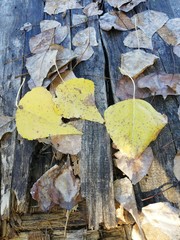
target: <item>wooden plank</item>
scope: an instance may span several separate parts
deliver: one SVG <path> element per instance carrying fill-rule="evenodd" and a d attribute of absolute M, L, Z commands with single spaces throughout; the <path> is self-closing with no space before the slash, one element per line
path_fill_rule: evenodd
<path fill-rule="evenodd" d="M 114 201 L 113 186 L 112 158 L 110 148 L 110 140 L 104 126 L 100 124 L 91 122 L 86 122 L 83 129 L 82 149 L 81 154 L 80 166 L 81 192 L 82 196 L 86 198 L 87 206 L 88 208 L 89 228 L 93 229 L 98 229 L 101 222 L 108 228 L 116 226 Z M 97 106 L 102 115 L 107 106 L 107 101 L 105 77 L 104 75 L 105 71 L 105 60 L 102 45 L 100 39 L 101 38 L 98 26 L 98 17 L 94 16 L 89 19 L 86 25 L 76 28 L 72 28 L 72 38 L 76 32 L 90 26 L 95 28 L 98 42 L 98 46 L 94 48 L 94 55 L 87 61 L 80 63 L 75 69 L 76 76 L 87 78 L 93 80 L 95 85 L 95 95 Z M 87 0 L 82 1 L 82 5 L 85 6 L 91 2 Z M 72 13 L 76 14 L 80 12 L 80 10 L 73 10 Z"/>
<path fill-rule="evenodd" d="M 146 177 L 135 186 L 136 197 L 139 209 L 140 208 L 149 203 L 163 201 L 168 201 L 180 208 L 180 189 L 173 173 L 173 159 L 175 156 L 176 152 L 179 148 L 180 124 L 177 114 L 178 103 L 177 102 L 176 97 L 168 97 L 165 101 L 160 97 L 155 97 L 150 99 L 147 99 L 158 111 L 167 115 L 169 120 L 169 122 L 165 129 L 159 135 L 155 142 L 151 144 L 155 157 L 155 159 L 149 172 L 147 177 Z M 112 89 L 114 102 L 118 102 L 120 100 L 116 95 L 116 87 L 122 76 L 121 75 L 118 70 L 118 66 L 120 66 L 120 55 L 131 50 L 123 45 L 123 40 L 127 33 L 115 31 L 106 32 L 101 30 L 102 38 L 108 61 L 109 69 L 109 73 L 111 80 L 109 85 Z M 144 73 L 165 71 L 167 73 L 179 73 L 180 69 L 179 58 L 173 54 L 172 47 L 167 45 L 156 33 L 153 37 L 154 45 L 153 53 L 160 57 L 159 61 L 155 65 Z M 134 9 L 137 12 L 141 12 L 145 10 L 153 10 L 165 12 L 171 18 L 178 17 L 180 16 L 180 12 L 172 1 L 160 2 L 162 1 L 148 1 L 147 3 L 143 3 Z M 155 195 L 151 200 L 142 201 L 142 199 L 146 198 Z M 164 189 L 173 185 L 173 188 L 161 193 Z M 110 8 L 107 4 L 105 8 L 107 12 Z"/>

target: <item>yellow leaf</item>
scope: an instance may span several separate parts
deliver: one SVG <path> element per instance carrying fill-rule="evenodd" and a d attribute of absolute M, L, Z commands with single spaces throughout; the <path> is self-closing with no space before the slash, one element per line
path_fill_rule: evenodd
<path fill-rule="evenodd" d="M 104 121 L 97 109 L 95 105 L 94 94 L 94 84 L 92 81 L 82 78 L 73 78 L 59 85 L 56 90 L 57 99 L 54 100 L 63 116 L 63 117 L 68 118 L 80 118 L 86 120 L 102 123 L 104 122 Z"/>
<path fill-rule="evenodd" d="M 52 101 L 52 97 L 50 93 L 45 88 L 41 87 L 37 87 L 29 92 L 20 100 L 18 109 L 16 113 L 16 121 L 17 129 L 19 133 L 22 137 L 30 140 L 40 138 L 56 135 L 80 134 L 82 134 L 78 130 L 69 124 L 65 124 L 61 121 L 61 117 L 56 110 L 54 102 Z"/>
<path fill-rule="evenodd" d="M 155 110 L 150 104 L 144 101 L 139 99 L 134 100 L 130 99 L 118 103 L 109 107 L 105 112 L 105 122 L 107 130 L 111 137 L 113 141 L 124 155 L 125 153 L 127 157 L 136 158 L 140 156 L 150 143 L 151 141 L 155 140 L 158 134 L 163 127 L 167 124 L 167 120 L 166 116 L 162 115 Z"/>

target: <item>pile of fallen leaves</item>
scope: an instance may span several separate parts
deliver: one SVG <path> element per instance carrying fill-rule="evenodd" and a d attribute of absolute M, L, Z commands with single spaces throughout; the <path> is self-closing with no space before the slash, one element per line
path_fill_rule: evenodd
<path fill-rule="evenodd" d="M 113 28 L 120 31 L 130 31 L 124 40 L 124 46 L 135 49 L 121 55 L 121 62 L 120 71 L 124 76 L 119 82 L 116 93 L 122 101 L 115 104 L 106 109 L 103 118 L 96 107 L 94 93 L 94 81 L 82 78 L 77 78 L 69 67 L 72 60 L 76 60 L 76 65 L 83 61 L 87 61 L 94 53 L 94 48 L 98 45 L 95 28 L 89 27 L 76 33 L 72 40 L 74 50 L 65 48 L 61 45 L 70 33 L 70 26 L 63 26 L 56 20 L 44 20 L 40 22 L 41 33 L 31 38 L 29 44 L 32 55 L 26 59 L 26 67 L 30 76 L 28 83 L 30 90 L 19 102 L 16 114 L 16 124 L 19 134 L 24 138 L 31 140 L 37 140 L 51 145 L 58 152 L 75 156 L 81 151 L 81 143 L 83 124 L 85 120 L 104 124 L 113 142 L 113 147 L 118 150 L 115 154 L 115 166 L 121 170 L 127 177 L 114 181 L 115 199 L 121 204 L 117 211 L 117 218 L 119 222 L 126 222 L 123 214 L 124 208 L 131 214 L 137 224 L 133 226 L 132 238 L 137 239 L 153 239 L 178 239 L 180 234 L 178 229 L 179 225 L 178 210 L 172 207 L 167 203 L 155 203 L 143 208 L 140 214 L 137 209 L 132 184 L 138 183 L 148 172 L 154 157 L 149 144 L 156 139 L 158 134 L 167 123 L 167 117 L 157 112 L 150 104 L 143 100 L 134 97 L 143 98 L 153 95 L 161 95 L 165 98 L 169 95 L 175 95 L 180 94 L 180 75 L 162 73 L 143 76 L 144 70 L 155 63 L 159 57 L 142 49 L 153 50 L 152 36 L 157 32 L 167 43 L 173 45 L 173 52 L 179 57 L 180 32 L 178 26 L 180 19 L 169 19 L 165 13 L 150 10 L 139 13 L 130 18 L 126 13 L 145 0 L 106 0 L 115 10 L 104 14 L 99 8 L 99 1 L 88 4 L 84 8 L 75 0 L 66 1 L 62 0 L 46 0 L 44 11 L 50 15 L 54 14 L 63 13 L 69 9 L 82 8 L 84 15 L 72 15 L 72 25 L 75 26 L 88 21 L 88 17 L 95 15 L 101 15 L 99 19 L 101 29 L 108 32 Z M 37 201 L 42 210 L 47 211 L 55 205 L 70 210 L 81 200 L 80 191 L 80 174 L 73 167 L 69 158 L 63 167 L 56 165 L 43 174 L 32 187 L 31 192 L 32 197 Z M 13 118 L 2 116 L 0 120 L 1 124 L 1 138 L 4 133 L 14 130 Z M 174 161 L 174 170 L 175 176 L 179 181 L 179 154 Z M 22 30 L 29 31 L 29 24 L 25 24 Z M 152 238 L 155 233 L 156 237 Z"/>

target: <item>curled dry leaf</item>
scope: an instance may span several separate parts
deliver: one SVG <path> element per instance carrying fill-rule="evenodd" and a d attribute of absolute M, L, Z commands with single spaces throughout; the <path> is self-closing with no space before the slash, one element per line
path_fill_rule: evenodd
<path fill-rule="evenodd" d="M 175 176 L 178 180 L 179 182 L 180 180 L 180 152 L 178 152 L 174 159 L 174 163 L 173 170 Z"/>
<path fill-rule="evenodd" d="M 83 7 L 77 2 L 79 1 L 75 0 L 55 0 L 57 1 L 51 0 L 46 0 L 44 11 L 45 13 L 46 11 L 49 15 L 61 13 L 67 11 L 65 10 L 74 9 L 78 9 Z"/>
<path fill-rule="evenodd" d="M 127 175 L 134 185 L 135 184 L 137 183 L 147 174 L 150 167 L 154 158 L 152 150 L 149 146 L 142 154 L 139 158 L 134 158 L 136 159 L 128 158 L 126 155 L 122 154 L 119 150 L 116 154 L 115 152 L 115 157 L 118 159 L 115 159 L 115 165 L 122 171 Z"/>
<path fill-rule="evenodd" d="M 142 208 L 141 221 L 141 225 L 144 232 L 147 240 L 152 240 L 156 239 L 161 240 L 171 240 L 180 239 L 180 221 L 179 217 L 180 211 L 177 209 L 171 206 L 170 203 L 166 202 L 160 202 L 158 203 L 154 203 Z M 132 238 L 135 240 L 139 239 L 138 238 Z"/>
<path fill-rule="evenodd" d="M 0 139 L 2 138 L 5 133 L 9 132 L 13 132 L 15 128 L 15 124 L 14 119 L 13 117 L 5 116 L 0 116 Z"/>
<path fill-rule="evenodd" d="M 82 136 L 80 135 L 56 135 L 58 136 L 53 136 L 51 137 L 51 141 L 53 146 L 56 150 L 65 154 L 77 155 L 81 150 L 81 142 Z M 79 120 L 80 121 L 74 121 L 71 123 L 74 127 L 80 131 L 82 131 L 83 123 L 83 122 Z"/>
<path fill-rule="evenodd" d="M 149 10 L 136 14 L 131 18 L 134 24 L 142 30 L 145 34 L 151 38 L 155 32 L 159 29 L 167 22 L 168 18 L 168 17 L 165 13 L 151 10 Z"/>
<path fill-rule="evenodd" d="M 160 29 L 159 28 L 158 33 L 164 41 L 165 41 L 169 44 L 173 45 L 174 46 L 180 44 L 180 18 L 175 18 L 173 19 L 169 19 L 165 25 Z"/>
<path fill-rule="evenodd" d="M 73 38 L 72 40 L 72 44 L 75 46 L 79 46 L 86 45 L 87 43 L 91 46 L 98 46 L 98 44 L 96 38 L 96 31 L 94 27 L 87 27 L 86 29 L 82 30 L 77 33 L 76 34 Z"/>
<path fill-rule="evenodd" d="M 157 56 L 153 54 L 147 53 L 145 51 L 138 49 L 125 53 L 126 54 L 121 54 L 121 65 L 120 70 L 123 75 L 126 75 L 131 77 L 134 78 L 138 77 L 145 69 L 154 64 L 155 60 L 159 58 Z"/>
<path fill-rule="evenodd" d="M 174 46 L 173 49 L 174 54 L 176 54 L 179 58 L 180 56 L 180 45 L 176 45 L 178 46 Z"/>
<path fill-rule="evenodd" d="M 116 91 L 116 96 L 122 100 L 130 99 L 133 98 L 133 94 L 134 90 L 132 81 L 129 77 L 125 76 L 124 76 L 117 82 Z M 138 85 L 138 79 L 140 78 L 137 78 L 135 82 L 136 87 L 135 96 L 136 98 L 140 98 L 143 99 L 148 97 L 151 96 L 150 90 L 146 88 L 141 88 L 137 87 Z"/>
<path fill-rule="evenodd" d="M 16 121 L 17 129 L 19 133 L 22 137 L 30 140 L 52 136 L 57 135 L 82 134 L 75 128 L 69 124 L 64 124 L 61 120 L 61 116 L 60 116 L 52 99 L 52 96 L 49 91 L 42 87 L 37 87 L 32 90 L 25 95 L 19 102 L 19 106 L 16 113 Z"/>
<path fill-rule="evenodd" d="M 146 0 L 131 0 L 127 3 L 122 5 L 119 9 L 125 12 L 128 12 L 138 5 L 143 2 L 146 2 Z"/>
<path fill-rule="evenodd" d="M 52 50 L 50 49 L 41 53 L 38 53 L 31 57 L 27 58 L 26 65 L 26 67 L 36 87 L 37 86 L 42 86 L 43 81 L 46 77 L 50 69 L 53 65 L 55 65 L 56 60 L 56 56 L 58 52 L 57 50 Z"/>
<path fill-rule="evenodd" d="M 128 157 L 131 158 L 137 158 L 140 156 L 150 143 L 151 141 L 155 140 L 158 134 L 161 130 L 167 123 L 167 117 L 159 113 L 148 103 L 142 100 L 138 99 L 130 99 L 118 103 L 111 106 L 106 110 L 104 115 L 105 119 L 105 123 L 107 130 L 111 137 L 113 141 L 120 151 Z M 143 130 L 146 129 L 146 131 Z"/>
<path fill-rule="evenodd" d="M 106 13 L 102 16 L 100 18 L 100 26 L 102 30 L 108 31 L 112 29 L 113 28 L 117 30 L 124 31 L 134 29 L 134 25 L 131 20 L 127 15 L 120 11 L 113 11 L 109 13 Z"/>
<path fill-rule="evenodd" d="M 165 98 L 164 99 L 169 95 L 179 95 L 180 93 L 180 74 L 169 74 L 163 73 L 159 74 L 153 73 L 151 74 L 150 74 L 141 78 L 139 78 L 137 84 L 139 88 L 148 88 L 151 92 L 152 95 L 161 95 Z"/>
<path fill-rule="evenodd" d="M 71 166 L 65 166 L 62 168 L 57 165 L 55 165 L 41 176 L 33 186 L 31 190 L 31 194 L 33 198 L 37 201 L 39 206 L 43 211 L 47 211 L 55 205 L 61 205 L 59 206 L 68 210 L 72 209 L 78 202 L 80 199 L 79 195 L 80 185 L 79 179 L 75 178 Z"/>
<path fill-rule="evenodd" d="M 68 118 L 80 118 L 86 120 L 98 122 L 103 123 L 104 121 L 97 109 L 95 104 L 94 93 L 94 84 L 92 81 L 82 78 L 77 78 L 66 81 L 62 84 L 61 84 L 56 88 L 56 92 L 57 98 L 55 99 L 54 100 L 63 116 L 63 117 Z"/>
<path fill-rule="evenodd" d="M 89 4 L 83 9 L 83 13 L 87 15 L 88 17 L 96 15 L 100 15 L 104 12 L 101 10 L 99 10 L 98 3 L 99 2 L 93 2 Z"/>
<path fill-rule="evenodd" d="M 146 35 L 143 31 L 139 29 L 139 30 L 131 32 L 130 32 L 124 40 L 123 42 L 125 46 L 129 47 L 130 48 L 145 48 L 153 50 L 151 49 L 153 49 L 152 42 L 151 38 L 147 36 Z"/>

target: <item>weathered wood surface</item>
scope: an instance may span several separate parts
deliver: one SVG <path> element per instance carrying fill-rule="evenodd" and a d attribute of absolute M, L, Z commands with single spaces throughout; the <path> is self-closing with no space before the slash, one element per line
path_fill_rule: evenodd
<path fill-rule="evenodd" d="M 65 220 L 65 210 L 59 210 L 55 213 L 42 214 L 31 207 L 34 203 L 29 196 L 29 190 L 32 185 L 51 165 L 51 157 L 50 149 L 43 150 L 42 145 L 19 139 L 15 131 L 5 136 L 1 141 L 1 215 L 2 219 L 1 234 L 4 238 L 23 239 L 61 239 Z M 116 230 L 112 230 L 109 234 L 101 231 L 87 232 L 87 237 L 84 228 L 88 227 L 98 229 L 100 222 L 109 227 L 115 227 L 115 212 L 113 190 L 113 172 L 110 140 L 103 126 L 87 122 L 84 127 L 85 133 L 83 137 L 80 165 L 81 172 L 82 194 L 86 199 L 87 211 L 84 204 L 69 218 L 68 229 L 79 228 L 73 233 L 82 236 L 78 238 L 73 235 L 68 239 L 130 239 L 131 226 L 123 226 Z M 23 77 L 16 77 L 26 72 L 24 65 L 24 59 L 29 53 L 28 41 L 31 36 L 39 33 L 39 22 L 44 19 L 55 19 L 70 27 L 72 14 L 82 13 L 81 10 L 68 11 L 65 18 L 60 15 L 51 17 L 43 13 L 44 2 L 35 0 L 1 0 L 0 5 L 1 10 L 0 23 L 1 34 L 0 39 L 0 114 L 14 116 L 16 107 L 14 102 Z M 180 123 L 176 112 L 180 102 L 179 97 L 168 97 L 165 101 L 160 97 L 148 99 L 157 110 L 168 115 L 169 123 L 152 145 L 154 153 L 156 158 L 148 174 L 135 188 L 137 203 L 139 208 L 152 202 L 169 201 L 175 206 L 180 207 L 180 200 L 179 187 L 173 172 L 173 160 L 176 153 L 180 148 Z M 90 17 L 87 23 L 70 29 L 71 35 L 63 42 L 66 46 L 71 47 L 71 40 L 76 32 L 88 26 L 95 26 L 99 45 L 96 47 L 94 56 L 89 60 L 80 64 L 74 69 L 77 76 L 91 79 L 95 82 L 96 90 L 96 101 L 99 109 L 102 114 L 107 106 L 120 100 L 115 93 L 115 89 L 121 76 L 118 70 L 120 63 L 120 54 L 129 50 L 124 47 L 123 40 L 127 33 L 115 31 L 105 32 L 99 29 L 98 17 Z M 180 62 L 178 57 L 173 54 L 172 47 L 168 46 L 156 33 L 153 37 L 155 41 L 153 53 L 160 57 L 157 63 L 146 72 L 164 71 L 168 73 L 180 73 Z M 180 17 L 179 0 L 169 0 L 165 1 L 157 0 L 151 0 L 139 5 L 129 15 L 149 9 L 165 12 L 171 18 Z M 25 22 L 32 22 L 33 30 L 27 33 L 19 31 Z M 107 12 L 112 8 L 103 0 L 102 9 Z M 174 187 L 158 195 L 159 191 L 163 190 L 174 183 Z M 86 0 L 81 1 L 83 7 L 92 1 Z M 153 195 L 157 195 L 150 200 L 144 201 L 141 200 Z M 29 90 L 25 84 L 22 95 Z M 15 230 L 20 236 L 15 236 Z"/>

